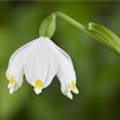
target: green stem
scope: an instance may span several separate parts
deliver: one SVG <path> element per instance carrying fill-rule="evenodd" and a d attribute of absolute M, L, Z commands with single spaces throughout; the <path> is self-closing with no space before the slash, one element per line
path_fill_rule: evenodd
<path fill-rule="evenodd" d="M 91 36 L 104 45 L 117 54 L 119 54 L 120 56 L 120 50 L 118 46 L 114 44 L 116 43 L 115 42 L 111 40 L 107 39 L 102 35 L 95 31 L 89 29 L 89 27 L 86 27 L 75 20 L 68 16 L 63 13 L 56 11 L 58 12 L 53 13 L 53 14 L 62 18 L 77 28 L 83 31 Z"/>
<path fill-rule="evenodd" d="M 95 32 L 93 32 L 86 27 L 75 20 L 68 16 L 60 12 L 56 12 L 54 13 L 57 17 L 58 16 L 62 18 L 74 26 L 88 34 L 96 39 L 98 35 L 97 34 L 96 32 L 96 37 L 94 33 Z M 110 46 L 110 43 L 109 42 L 104 40 L 103 42 L 101 41 L 103 43 L 106 45 L 109 44 Z M 100 43 L 100 39 L 98 40 Z"/>
<path fill-rule="evenodd" d="M 60 12 L 55 12 L 54 14 L 62 18 L 74 26 L 86 32 L 88 32 L 84 29 L 87 28 L 75 20 L 68 16 Z"/>

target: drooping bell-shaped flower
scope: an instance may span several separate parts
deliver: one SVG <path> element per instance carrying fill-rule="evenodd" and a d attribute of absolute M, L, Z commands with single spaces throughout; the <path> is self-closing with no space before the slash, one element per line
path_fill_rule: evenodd
<path fill-rule="evenodd" d="M 56 74 L 61 84 L 61 89 L 62 93 L 71 99 L 72 99 L 72 96 L 71 91 L 77 94 L 78 92 L 76 85 L 76 77 L 75 72 L 71 59 L 67 53 L 65 52 L 49 39 L 50 38 L 45 37 L 41 37 L 37 39 L 36 39 L 29 43 L 25 45 L 20 48 L 11 56 L 6 74 L 7 78 L 9 81 L 9 86 L 8 84 L 9 91 L 11 94 L 15 91 L 20 87 L 21 87 L 23 80 L 23 76 L 24 74 L 29 84 L 31 84 L 34 88 L 35 93 L 37 94 L 41 93 L 43 88 L 45 88 L 50 84 Z"/>

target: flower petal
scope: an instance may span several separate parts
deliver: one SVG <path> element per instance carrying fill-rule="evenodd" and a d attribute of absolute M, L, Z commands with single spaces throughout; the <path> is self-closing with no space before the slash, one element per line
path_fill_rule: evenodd
<path fill-rule="evenodd" d="M 59 49 L 60 55 L 58 56 L 59 58 L 59 67 L 58 71 L 57 76 L 61 83 L 61 90 L 63 94 L 64 94 L 71 99 L 72 99 L 72 96 L 71 91 L 75 93 L 76 94 L 80 93 L 79 92 L 76 86 L 76 76 L 72 61 L 70 57 L 67 53 L 57 46 L 58 51 Z M 66 88 L 68 88 L 67 91 L 66 93 Z"/>
<path fill-rule="evenodd" d="M 34 41 L 31 42 L 21 47 L 17 50 L 14 52 L 9 61 L 9 63 L 8 68 L 6 72 L 6 76 L 7 78 L 10 82 L 8 85 L 9 90 L 10 88 L 10 93 L 12 93 L 18 89 L 22 84 L 23 80 L 23 71 L 24 73 L 23 69 L 23 65 L 25 60 L 26 54 L 26 53 L 28 46 L 32 45 Z"/>
<path fill-rule="evenodd" d="M 14 60 L 13 58 L 9 63 L 8 68 L 6 74 L 7 78 L 10 82 L 8 86 L 10 90 L 10 88 L 12 88 L 12 92 L 11 92 L 9 93 L 13 93 L 13 91 L 17 90 L 21 85 L 23 80 L 22 78 L 23 76 L 23 64 L 24 58 L 23 60 L 24 54 L 25 53 L 21 50 L 19 53 L 14 56 Z M 12 81 L 14 82 L 11 82 Z"/>
<path fill-rule="evenodd" d="M 55 59 L 55 55 L 51 50 L 48 45 L 45 38 L 43 37 L 39 38 L 39 41 L 35 42 L 37 43 L 35 44 L 29 49 L 29 53 L 27 55 L 27 59 L 28 59 L 30 60 L 26 62 L 24 66 L 25 66 L 25 75 L 28 82 L 33 86 L 34 86 L 34 90 L 36 93 L 37 94 L 41 92 L 41 90 L 49 85 L 57 72 L 58 63 L 57 62 Z M 40 87 L 36 87 L 36 85 L 35 85 L 37 80 L 39 80 L 42 84 L 42 86 Z"/>

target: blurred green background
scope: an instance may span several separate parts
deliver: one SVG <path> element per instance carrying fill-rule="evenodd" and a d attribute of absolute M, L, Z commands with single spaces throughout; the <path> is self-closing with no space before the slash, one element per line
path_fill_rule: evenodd
<path fill-rule="evenodd" d="M 12 53 L 18 48 L 28 42 L 38 37 L 38 32 L 39 26 L 43 19 L 53 12 L 56 11 L 60 11 L 70 16 L 83 24 L 87 26 L 88 22 L 95 22 L 104 25 L 109 28 L 119 36 L 120 36 L 120 2 L 111 1 L 107 2 L 87 2 L 73 1 L 69 2 L 65 1 L 61 2 L 49 2 L 45 1 L 37 2 L 36 1 L 26 2 L 18 1 L 20 2 L 2 2 L 1 0 L 0 5 L 0 120 L 65 120 L 120 120 L 120 58 L 109 50 L 81 31 L 75 28 L 61 18 L 57 18 L 57 29 L 55 34 L 53 38 L 52 37 L 53 41 L 66 51 L 72 57 L 76 71 L 78 81 L 77 85 L 80 92 L 78 95 L 74 95 L 74 99 L 72 101 L 67 98 L 63 96 L 60 90 L 60 84 L 56 77 L 48 88 L 43 90 L 42 94 L 38 95 L 35 94 L 32 87 L 24 80 L 22 87 L 12 95 L 9 94 L 7 87 L 8 82 L 5 76 L 6 69 L 8 64 L 8 61 Z"/>

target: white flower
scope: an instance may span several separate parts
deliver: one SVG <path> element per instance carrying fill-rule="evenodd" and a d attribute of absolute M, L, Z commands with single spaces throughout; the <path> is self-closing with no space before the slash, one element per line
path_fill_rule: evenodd
<path fill-rule="evenodd" d="M 12 94 L 15 91 L 20 87 L 21 87 L 23 80 L 23 76 L 25 73 L 25 76 L 29 84 L 31 84 L 34 88 L 35 93 L 37 94 L 41 93 L 43 88 L 45 88 L 50 84 L 56 74 L 61 84 L 61 89 L 62 93 L 68 97 L 68 98 L 72 99 L 72 96 L 71 91 L 77 94 L 79 93 L 76 86 L 76 77 L 75 72 L 71 59 L 67 53 L 65 52 L 55 44 L 48 38 L 44 37 L 41 37 L 25 45 L 20 48 L 11 56 L 6 74 L 8 81 L 9 79 L 9 83 L 8 87 L 10 91 L 8 91 Z"/>

